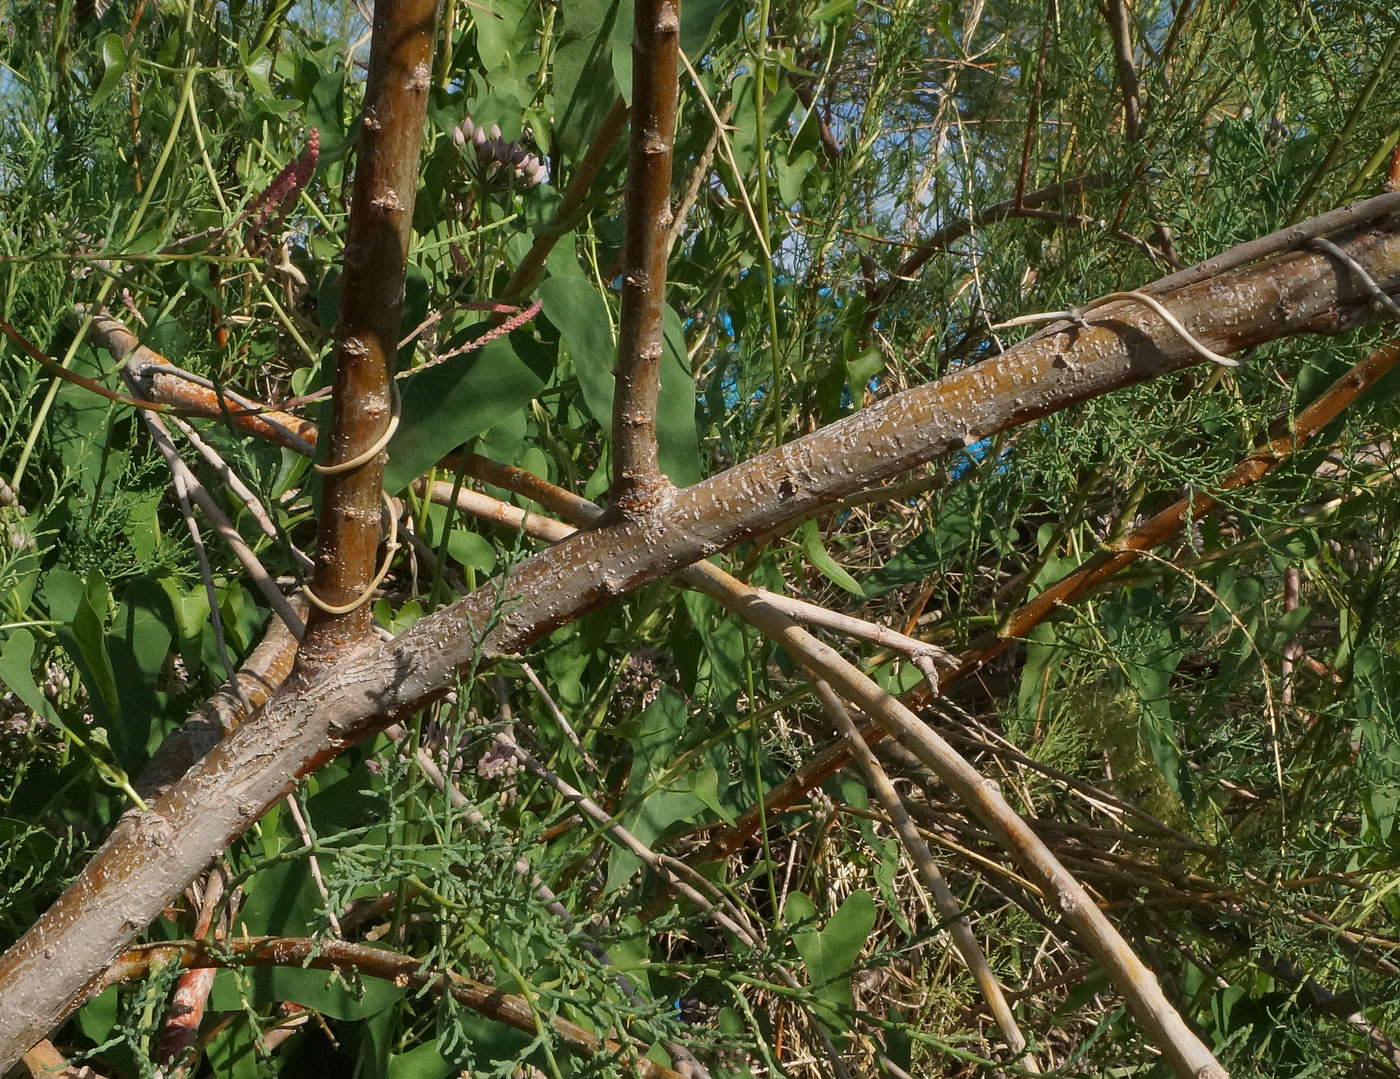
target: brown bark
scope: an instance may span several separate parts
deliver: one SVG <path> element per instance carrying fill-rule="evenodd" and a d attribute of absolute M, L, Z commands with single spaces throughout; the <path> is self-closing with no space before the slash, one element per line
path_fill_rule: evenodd
<path fill-rule="evenodd" d="M 1220 500 L 1203 491 L 1171 505 L 1130 533 L 1112 550 L 1099 553 L 1013 612 L 999 631 L 979 641 L 960 654 L 957 666 L 940 673 L 939 688 L 944 691 L 974 672 L 1064 606 L 1093 591 L 1135 560 L 1140 552 L 1153 549 L 1178 531 L 1184 522 L 1212 512 Z M 1238 465 L 1218 486 L 1222 492 L 1250 485 L 1269 473 L 1301 445 L 1321 431 L 1360 395 L 1400 361 L 1400 343 L 1378 349 L 1348 371 L 1294 419 L 1290 431 L 1287 416 L 1275 422 L 1274 429 L 1284 431 Z M 814 758 L 765 796 L 762 807 L 756 804 L 744 812 L 733 825 L 714 837 L 696 859 L 697 863 L 728 857 L 753 835 L 763 822 L 795 803 L 803 794 L 832 776 L 851 760 L 848 746 L 839 743 Z M 928 689 L 920 684 L 903 697 L 906 704 L 918 708 L 928 703 Z M 872 743 L 884 738 L 885 732 L 871 722 L 859 732 Z"/>
<path fill-rule="evenodd" d="M 459 1003 L 483 1015 L 533 1036 L 538 1033 L 536 1015 L 529 1002 L 520 996 L 510 995 L 493 986 L 452 974 L 425 970 L 419 959 L 377 947 L 334 940 L 276 937 L 236 940 L 212 947 L 204 943 L 179 943 L 148 945 L 118 958 L 102 981 L 105 986 L 147 975 L 153 964 L 180 963 L 189 968 L 208 970 L 238 966 L 274 966 L 297 967 L 365 975 L 393 982 L 397 986 L 438 995 L 447 992 Z M 617 1041 L 600 1039 L 593 1032 L 557 1015 L 549 1021 L 556 1036 L 576 1049 L 591 1055 L 600 1053 L 619 1054 L 623 1048 Z M 626 1069 L 647 1079 L 682 1079 L 679 1073 L 638 1054 L 637 1067 Z"/>
<path fill-rule="evenodd" d="M 252 720 L 239 728 L 143 814 L 122 823 L 69 889 L 0 960 L 0 1072 L 87 996 L 106 968 L 185 885 L 304 774 L 444 692 L 462 664 L 517 650 L 608 601 L 823 504 L 932 460 L 947 451 L 1105 393 L 1201 362 L 1199 357 L 1151 311 L 1136 303 L 1098 309 L 1094 325 L 1042 334 L 987 362 L 895 396 L 673 495 L 653 514 L 587 529 L 521 563 L 501 582 L 492 581 L 468 597 L 422 620 L 391 643 L 366 639 L 334 665 L 283 687 Z M 1224 353 L 1303 332 L 1336 333 L 1370 316 L 1369 301 L 1328 258 L 1315 254 L 1292 253 L 1161 297 L 1206 345 Z M 1379 220 L 1336 240 L 1387 292 L 1400 288 L 1400 223 Z"/>
<path fill-rule="evenodd" d="M 665 240 L 672 221 L 670 191 L 678 89 L 679 0 L 636 0 L 633 53 L 633 113 L 629 144 L 629 163 L 625 202 L 626 233 L 624 242 L 620 324 L 612 425 L 613 483 L 610 502 L 626 516 L 647 511 L 669 486 L 659 469 L 656 430 L 656 415 L 663 345 L 667 248 Z"/>
<path fill-rule="evenodd" d="M 391 418 L 391 390 L 404 296 L 404 282 L 430 76 L 436 12 L 436 0 L 380 0 L 375 5 L 370 67 L 362 116 L 341 288 L 327 461 L 332 467 L 355 459 L 380 440 Z M 363 597 L 374 576 L 381 530 L 383 453 L 351 469 L 324 474 L 313 590 L 325 606 L 343 607 Z M 370 629 L 370 605 L 363 603 L 342 614 L 312 604 L 300 658 L 310 667 L 351 646 Z"/>

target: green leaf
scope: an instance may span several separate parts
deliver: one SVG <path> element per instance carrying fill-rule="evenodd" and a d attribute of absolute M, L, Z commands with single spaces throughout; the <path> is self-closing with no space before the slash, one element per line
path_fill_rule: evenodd
<path fill-rule="evenodd" d="M 254 93 L 264 104 L 274 97 L 269 78 L 273 68 L 273 56 L 266 48 L 259 48 L 252 55 L 244 66 L 245 74 Z"/>
<path fill-rule="evenodd" d="M 269 1005 L 282 1001 L 293 1001 L 311 1009 L 342 1020 L 359 1020 L 382 1011 L 403 998 L 405 991 L 382 979 L 364 978 L 355 986 L 330 972 L 292 967 L 250 967 L 240 971 L 221 971 L 216 977 L 209 999 L 209 1006 L 218 1011 L 242 1011 L 246 1002 L 256 1005 Z"/>
<path fill-rule="evenodd" d="M 385 489 L 396 493 L 451 451 L 485 432 L 511 413 L 524 408 L 543 388 L 553 365 L 550 355 L 529 334 L 521 331 L 490 341 L 480 349 L 453 358 L 407 379 L 402 392 L 402 420 L 390 445 L 384 483 Z"/>
<path fill-rule="evenodd" d="M 618 16 L 619 0 L 573 0 L 561 10 L 562 33 L 554 55 L 554 99 L 561 103 L 556 120 L 555 137 L 569 159 L 574 160 L 582 155 L 619 91 L 613 74 L 611 33 Z"/>
<path fill-rule="evenodd" d="M 659 461 L 662 472 L 677 486 L 687 486 L 699 481 L 702 476 L 696 420 L 696 393 L 694 379 L 690 369 L 682 324 L 676 312 L 668 305 L 664 312 L 664 348 L 656 420 Z"/>
<path fill-rule="evenodd" d="M 35 646 L 35 639 L 28 629 L 21 628 L 10 633 L 0 654 L 0 684 L 20 698 L 22 702 L 37 714 L 51 720 L 55 718 L 54 710 L 34 680 L 32 669 Z"/>
<path fill-rule="evenodd" d="M 809 981 L 816 996 L 836 1008 L 850 1008 L 852 1003 L 849 976 L 852 967 L 866 943 L 875 921 L 876 911 L 874 901 L 867 891 L 852 892 L 822 930 L 807 929 L 794 932 L 793 941 L 807 971 Z M 815 914 L 810 899 L 799 892 L 790 894 L 784 908 L 784 917 L 791 924 L 807 921 Z M 846 1025 L 832 1012 L 826 1015 L 841 1030 Z"/>
<path fill-rule="evenodd" d="M 74 661 L 85 684 L 98 721 L 110 729 L 121 722 L 120 700 L 115 677 L 105 646 L 104 617 L 110 606 L 110 594 L 105 579 L 99 571 L 94 570 L 88 578 L 84 592 L 68 624 L 57 628 L 56 633 L 61 643 Z"/>
<path fill-rule="evenodd" d="M 127 69 L 128 58 L 121 37 L 115 33 L 109 33 L 102 40 L 102 56 L 104 64 L 104 73 L 100 83 L 89 100 L 89 107 L 95 107 L 117 90 Z"/>
<path fill-rule="evenodd" d="M 836 562 L 825 548 L 815 521 L 807 521 L 802 530 L 802 544 L 804 553 L 811 565 L 834 583 L 855 595 L 864 597 L 866 594 L 859 583 L 842 567 Z"/>
<path fill-rule="evenodd" d="M 615 381 L 613 371 L 616 358 L 616 349 L 607 302 L 588 279 L 581 276 L 551 276 L 540 284 L 538 291 L 543 313 L 559 330 L 573 364 L 589 413 L 604 431 L 610 431 Z"/>

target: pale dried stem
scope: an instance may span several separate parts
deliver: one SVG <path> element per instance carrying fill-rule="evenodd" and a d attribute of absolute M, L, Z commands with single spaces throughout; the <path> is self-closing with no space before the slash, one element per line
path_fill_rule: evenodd
<path fill-rule="evenodd" d="M 22 1063 L 31 1079 L 105 1079 L 102 1075 L 87 1065 L 71 1065 L 50 1041 L 42 1040 L 23 1054 Z"/>
<path fill-rule="evenodd" d="M 172 469 L 172 480 L 181 512 L 194 547 L 209 610 L 210 625 L 218 652 L 234 692 L 240 692 L 241 688 L 237 679 L 237 669 L 228 651 L 218 595 L 207 553 L 190 502 L 185 471 Z M 244 711 L 249 710 L 248 702 L 242 701 Z"/>
<path fill-rule="evenodd" d="M 216 450 L 205 442 L 188 422 L 172 416 L 173 424 L 246 508 L 265 536 L 287 548 L 295 564 L 304 571 L 310 570 L 314 564 L 311 558 L 280 534 L 260 500 L 233 470 Z"/>
<path fill-rule="evenodd" d="M 827 715 L 850 746 L 853 756 L 882 805 L 903 845 L 933 896 L 936 908 L 945 920 L 957 950 L 972 973 L 1012 1054 L 1022 1054 L 1018 1062 L 1029 1072 L 1037 1074 L 1040 1070 L 1031 1054 L 1023 1054 L 1027 1042 L 1006 999 L 1004 991 L 978 943 L 962 905 L 948 885 L 889 777 L 864 741 L 841 700 L 824 680 L 814 679 L 812 685 Z"/>
<path fill-rule="evenodd" d="M 153 413 L 142 411 L 141 415 L 157 447 L 178 484 L 183 484 L 188 499 L 195 503 L 229 547 L 271 607 L 299 639 L 303 630 L 303 622 L 254 553 L 231 523 L 213 498 L 181 458 L 163 421 Z M 134 391 L 139 392 L 139 387 L 125 371 Z"/>
<path fill-rule="evenodd" d="M 543 701 L 568 741 L 588 768 L 596 774 L 600 774 L 600 769 L 584 748 L 581 741 L 563 712 L 548 691 L 546 687 L 529 664 L 522 660 L 519 666 Z"/>
<path fill-rule="evenodd" d="M 1137 957 L 1080 884 L 1006 802 L 997 783 L 981 776 L 942 738 L 899 701 L 885 692 L 835 651 L 796 626 L 784 613 L 773 607 L 748 586 L 706 563 L 707 594 L 778 642 L 812 678 L 828 681 L 845 699 L 858 706 L 920 758 L 984 824 L 1000 847 L 1012 855 L 1040 889 L 1051 909 L 1064 918 L 1104 968 L 1150 1039 L 1165 1055 L 1182 1079 L 1224 1079 L 1225 1071 L 1165 997 L 1154 975 Z"/>

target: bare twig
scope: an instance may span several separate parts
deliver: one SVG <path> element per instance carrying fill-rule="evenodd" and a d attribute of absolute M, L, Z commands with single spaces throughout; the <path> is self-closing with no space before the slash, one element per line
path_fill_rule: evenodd
<path fill-rule="evenodd" d="M 141 412 L 142 417 L 177 483 L 183 485 L 186 494 L 201 510 L 233 552 L 272 608 L 298 638 L 304 629 L 302 620 L 260 561 L 230 522 L 217 503 L 180 457 L 167 428 L 158 416 L 149 412 Z M 128 370 L 124 369 L 131 384 L 137 388 Z"/>
<path fill-rule="evenodd" d="M 972 973 L 1013 1055 L 1022 1053 L 1027 1044 L 1007 1001 L 1001 984 L 990 967 L 959 901 L 949 887 L 893 784 L 865 742 L 840 699 L 824 680 L 815 679 L 813 686 L 829 718 L 849 744 L 854 759 L 866 776 L 869 785 L 875 792 L 920 875 L 933 895 L 936 907 L 947 923 L 956 948 Z M 1040 1069 L 1030 1054 L 1020 1056 L 1019 1063 L 1028 1071 L 1038 1073 Z"/>
<path fill-rule="evenodd" d="M 1141 113 L 1139 80 L 1133 57 L 1133 47 L 1130 35 L 1129 17 L 1124 0 L 1108 0 L 1107 13 L 1124 113 L 1124 132 L 1131 143 L 1139 139 Z"/>

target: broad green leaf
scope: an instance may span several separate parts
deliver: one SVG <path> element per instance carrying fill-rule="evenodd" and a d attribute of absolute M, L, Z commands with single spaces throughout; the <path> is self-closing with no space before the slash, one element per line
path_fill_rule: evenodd
<path fill-rule="evenodd" d="M 744 684 L 744 663 L 747 652 L 747 645 L 744 624 L 740 621 L 726 616 L 716 601 L 698 593 L 687 591 L 681 595 L 691 623 L 702 644 L 709 663 L 709 673 L 711 700 L 717 702 L 726 700 Z"/>
<path fill-rule="evenodd" d="M 669 304 L 664 310 L 664 349 L 656 420 L 659 461 L 662 472 L 677 486 L 687 486 L 699 481 L 702 477 L 696 421 L 696 394 L 694 378 L 691 372 L 681 320 Z"/>
<path fill-rule="evenodd" d="M 118 758 L 127 770 L 134 772 L 146 761 L 152 735 L 152 717 L 157 711 L 156 684 L 172 645 L 176 623 L 174 611 L 166 595 L 157 582 L 140 576 L 129 584 L 118 607 L 112 629 L 106 638 L 106 648 L 116 680 L 122 723 L 108 732 Z"/>
<path fill-rule="evenodd" d="M 841 566 L 836 562 L 825 548 L 815 521 L 807 521 L 802 530 L 802 540 L 803 550 L 810 564 L 835 584 L 855 595 L 864 597 L 865 593 L 858 582 Z"/>
<path fill-rule="evenodd" d="M 110 593 L 101 572 L 93 571 L 88 578 L 84 592 L 68 624 L 57 628 L 56 634 L 77 667 L 89 692 L 90 699 L 99 722 L 110 729 L 121 722 L 120 700 L 114 672 L 105 647 L 105 615 L 110 606 Z"/>
<path fill-rule="evenodd" d="M 267 49 L 259 48 L 254 52 L 245 65 L 244 70 L 249 83 L 255 94 L 266 104 L 275 96 L 269 80 L 273 67 L 273 57 Z"/>
<path fill-rule="evenodd" d="M 594 420 L 605 432 L 610 431 L 615 378 L 616 347 L 606 301 L 587 278 L 580 276 L 551 276 L 540 284 L 538 291 L 543 313 L 559 330 L 566 345 L 588 409 Z"/>
<path fill-rule="evenodd" d="M 561 9 L 562 32 L 554 56 L 554 94 L 558 107 L 555 136 L 568 159 L 575 160 L 584 152 L 619 91 L 613 75 L 611 33 L 618 16 L 619 0 L 576 0 Z"/>
<path fill-rule="evenodd" d="M 363 978 L 356 987 L 327 971 L 289 967 L 250 967 L 243 970 L 239 978 L 234 971 L 221 971 L 216 977 L 209 999 L 209 1007 L 219 1011 L 241 1011 L 245 1006 L 243 994 L 251 990 L 248 1002 L 256 1006 L 267 1006 L 282 1001 L 292 1001 L 337 1019 L 356 1020 L 378 1013 L 403 998 L 406 991 L 383 979 Z"/>
<path fill-rule="evenodd" d="M 387 1072 L 388 1079 L 443 1079 L 461 1070 L 443 1057 L 434 1042 L 427 1042 L 405 1053 L 390 1055 Z"/>
<path fill-rule="evenodd" d="M 37 714 L 51 720 L 56 718 L 52 706 L 35 682 L 32 671 L 35 643 L 33 635 L 28 629 L 22 628 L 10 632 L 0 653 L 0 684 L 8 691 L 12 692 L 27 706 Z"/>
<path fill-rule="evenodd" d="M 529 6 L 522 0 L 491 0 L 488 4 L 467 9 L 471 12 L 479 59 L 483 67 L 489 70 L 502 67 L 513 53 L 525 47 L 518 29 Z"/>
<path fill-rule="evenodd" d="M 862 586 L 867 597 L 876 597 L 889 591 L 945 570 L 952 564 L 952 556 L 964 550 L 972 538 L 973 524 L 972 503 L 975 488 L 965 483 L 957 486 L 942 499 L 933 529 L 924 533 L 908 543 L 879 569 L 865 577 Z"/>
<path fill-rule="evenodd" d="M 109 33 L 102 39 L 102 56 L 104 64 L 104 72 L 100 83 L 89 100 L 89 107 L 95 107 L 116 91 L 120 84 L 127 68 L 128 58 L 120 35 L 116 33 Z"/>
<path fill-rule="evenodd" d="M 520 330 L 504 338 L 497 338 L 476 351 L 457 356 L 403 381 L 401 425 L 390 443 L 384 485 L 387 491 L 396 492 L 433 466 L 438 460 L 464 443 L 484 433 L 509 414 L 526 406 L 543 388 L 553 365 L 549 354 L 528 334 Z"/>
<path fill-rule="evenodd" d="M 849 1008 L 852 1002 L 849 975 L 874 926 L 876 911 L 873 899 L 867 891 L 852 892 L 823 928 L 797 930 L 793 935 L 794 945 L 802 959 L 815 995 L 835 1008 Z M 807 921 L 814 915 L 814 908 L 809 898 L 801 893 L 792 893 L 785 904 L 784 917 L 791 924 Z M 840 1029 L 845 1026 L 834 1011 L 826 1014 Z"/>

